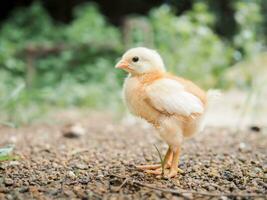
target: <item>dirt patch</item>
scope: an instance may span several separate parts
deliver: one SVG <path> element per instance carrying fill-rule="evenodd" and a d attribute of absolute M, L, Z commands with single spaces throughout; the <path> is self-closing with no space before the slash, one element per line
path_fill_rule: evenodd
<path fill-rule="evenodd" d="M 139 199 L 177 199 L 181 198 L 192 199 L 197 198 L 208 199 L 213 198 L 220 199 L 266 199 L 267 187 L 267 137 L 266 132 L 243 131 L 237 134 L 230 130 L 221 128 L 207 128 L 205 132 L 186 142 L 183 147 L 183 151 L 179 167 L 185 172 L 172 179 L 158 179 L 154 176 L 145 174 L 135 168 L 135 164 L 151 163 L 160 162 L 157 153 L 153 145 L 156 145 L 163 153 L 167 148 L 166 144 L 155 136 L 153 130 L 138 123 L 129 123 L 117 122 L 107 117 L 95 115 L 79 121 L 85 129 L 85 134 L 75 138 L 67 138 L 62 135 L 64 124 L 52 125 L 37 125 L 15 129 L 0 127 L 1 140 L 0 145 L 15 143 L 15 154 L 19 156 L 19 160 L 4 162 L 0 163 L 0 199 Z"/>

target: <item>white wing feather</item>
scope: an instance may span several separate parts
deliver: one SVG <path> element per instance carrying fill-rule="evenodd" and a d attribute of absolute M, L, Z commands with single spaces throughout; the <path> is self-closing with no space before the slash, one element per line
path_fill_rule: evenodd
<path fill-rule="evenodd" d="M 203 105 L 200 99 L 194 95 L 186 91 L 185 90 L 182 84 L 181 84 L 177 81 L 170 79 L 162 79 L 153 83 L 146 88 L 146 90 L 148 97 L 150 101 L 158 110 L 170 113 L 171 114 L 178 114 L 188 116 L 192 114 L 193 113 L 203 113 L 204 110 Z"/>

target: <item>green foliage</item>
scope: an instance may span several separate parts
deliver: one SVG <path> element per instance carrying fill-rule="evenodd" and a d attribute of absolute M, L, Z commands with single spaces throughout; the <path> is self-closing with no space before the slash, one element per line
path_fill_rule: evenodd
<path fill-rule="evenodd" d="M 155 34 L 155 45 L 163 56 L 169 69 L 177 74 L 199 81 L 204 86 L 215 86 L 218 77 L 217 74 L 222 72 L 229 64 L 231 60 L 232 49 L 225 44 L 212 30 L 209 26 L 213 24 L 214 18 L 208 11 L 204 4 L 198 3 L 193 10 L 178 17 L 173 14 L 169 6 L 163 6 L 152 11 L 150 15 Z"/>
<path fill-rule="evenodd" d="M 0 98 L 4 102 L 1 107 L 1 110 L 8 114 L 5 120 L 17 123 L 27 123 L 40 116 L 52 107 L 81 106 L 100 107 L 106 104 L 113 107 L 115 105 L 109 101 L 117 102 L 113 99 L 119 97 L 117 93 L 119 87 L 118 76 L 114 70 L 115 60 L 121 51 L 121 37 L 118 29 L 108 25 L 103 17 L 94 5 L 88 4 L 78 7 L 75 12 L 76 17 L 70 25 L 54 24 L 49 16 L 39 2 L 35 2 L 30 8 L 17 9 L 8 20 L 3 25 L 0 32 L 0 75 L 3 84 L 0 85 Z M 30 89 L 22 88 L 21 91 L 14 96 L 10 95 L 10 91 L 15 91 L 26 84 L 24 78 L 27 72 L 28 59 L 32 59 L 33 67 L 36 71 L 36 79 Z M 43 47 L 47 49 L 55 49 L 59 47 L 63 47 L 63 49 L 54 53 L 42 53 L 45 55 L 31 55 L 24 49 L 29 48 L 39 49 Z"/>
<path fill-rule="evenodd" d="M 38 2 L 36 2 L 29 8 L 21 8 L 15 11 L 11 16 L 7 22 L 3 24 L 0 33 L 0 66 L 5 68 L 15 73 L 23 73 L 26 67 L 26 63 L 21 57 L 17 56 L 19 52 L 23 50 L 26 46 L 40 44 L 50 46 L 56 41 L 61 40 L 62 36 L 62 31 L 60 26 L 53 25 L 52 21 L 46 12 Z"/>
<path fill-rule="evenodd" d="M 20 46 L 26 45 L 30 42 L 31 43 L 46 43 L 50 41 L 53 41 L 61 37 L 61 32 L 59 26 L 54 26 L 50 17 L 43 8 L 38 2 L 34 2 L 30 8 L 20 8 L 13 13 L 7 22 L 3 24 L 1 31 L 1 36 L 5 37 L 6 40 L 14 43 L 21 44 Z"/>
<path fill-rule="evenodd" d="M 236 46 L 237 50 L 235 56 L 236 54 L 236 59 L 240 59 L 243 57 L 248 57 L 253 56 L 257 54 L 261 51 L 262 51 L 264 42 L 263 39 L 263 25 L 262 27 L 263 20 L 259 1 L 250 1 L 240 0 L 236 2 L 235 2 L 234 6 L 236 10 L 235 17 L 239 29 L 237 34 L 235 35 L 234 40 L 234 45 Z"/>
<path fill-rule="evenodd" d="M 248 59 L 261 52 L 265 46 L 266 37 L 263 26 L 264 21 L 261 6 L 266 4 L 262 0 L 252 1 L 239 0 L 231 3 L 237 30 L 227 32 L 233 34 L 224 38 L 216 32 L 216 27 L 220 26 L 217 13 L 212 10 L 210 1 L 206 0 L 199 1 L 192 0 L 192 9 L 177 16 L 171 6 L 165 5 L 152 9 L 147 16 L 132 16 L 134 26 L 129 29 L 127 37 L 123 36 L 121 29 L 110 25 L 99 11 L 95 4 L 88 3 L 81 5 L 74 9 L 74 18 L 70 24 L 60 24 L 53 21 L 39 2 L 35 2 L 28 8 L 20 8 L 14 11 L 10 18 L 2 24 L 0 32 L 0 77 L 1 81 L 0 88 L 0 107 L 2 115 L 0 119 L 1 124 L 11 124 L 27 123 L 41 116 L 52 108 L 70 107 L 75 106 L 100 108 L 109 107 L 114 108 L 120 105 L 120 91 L 124 73 L 113 70 L 117 59 L 127 47 L 143 45 L 157 49 L 162 56 L 168 69 L 175 74 L 189 78 L 207 88 L 227 85 L 224 77 L 225 71 L 229 72 L 229 66 L 244 58 Z M 27 81 L 31 75 L 30 69 L 35 69 L 36 76 L 33 82 Z M 250 84 L 251 75 L 241 83 Z M 29 89 L 26 83 L 31 84 Z"/>
<path fill-rule="evenodd" d="M 97 7 L 90 4 L 84 4 L 79 6 L 74 10 L 75 18 L 71 24 L 67 28 L 66 33 L 68 40 L 72 42 L 75 45 L 82 43 L 83 44 L 89 44 L 95 48 L 103 47 L 108 48 L 117 48 L 117 49 L 121 47 L 121 43 L 119 30 L 114 27 L 108 25 L 103 17 L 96 8 Z"/>

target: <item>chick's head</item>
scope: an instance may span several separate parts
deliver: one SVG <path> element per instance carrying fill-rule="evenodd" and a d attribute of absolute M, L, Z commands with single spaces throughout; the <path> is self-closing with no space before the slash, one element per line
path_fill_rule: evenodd
<path fill-rule="evenodd" d="M 137 74 L 137 75 L 149 73 L 154 72 L 165 72 L 165 69 L 163 61 L 160 55 L 154 50 L 143 47 L 136 47 L 138 48 L 134 48 L 130 49 L 123 55 L 121 60 L 116 64 L 116 68 L 119 68 L 124 70 L 132 74 Z"/>

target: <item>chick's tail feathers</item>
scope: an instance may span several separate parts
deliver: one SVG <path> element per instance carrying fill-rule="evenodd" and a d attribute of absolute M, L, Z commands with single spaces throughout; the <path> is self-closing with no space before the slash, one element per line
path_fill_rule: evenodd
<path fill-rule="evenodd" d="M 207 105 L 208 107 L 215 102 L 216 102 L 221 98 L 222 94 L 222 92 L 220 90 L 216 89 L 209 89 L 207 92 Z"/>
<path fill-rule="evenodd" d="M 207 112 L 211 111 L 210 110 L 210 108 L 212 104 L 216 104 L 217 100 L 218 102 L 222 95 L 222 94 L 220 90 L 216 89 L 211 89 L 207 91 L 207 99 L 206 110 L 202 117 L 200 124 L 199 131 L 200 132 L 202 132 L 207 123 Z"/>

